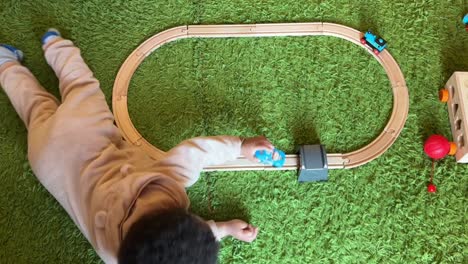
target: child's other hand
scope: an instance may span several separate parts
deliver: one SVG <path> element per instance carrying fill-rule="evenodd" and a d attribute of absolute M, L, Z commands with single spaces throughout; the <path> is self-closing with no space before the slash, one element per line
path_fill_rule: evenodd
<path fill-rule="evenodd" d="M 272 144 L 266 137 L 262 136 L 256 136 L 258 137 L 245 138 L 241 147 L 241 154 L 249 160 L 255 162 L 259 162 L 259 161 L 255 156 L 255 152 L 259 150 L 265 150 L 269 152 L 273 152 L 274 151 L 274 147 Z"/>
<path fill-rule="evenodd" d="M 241 220 L 236 219 L 226 222 L 225 221 L 226 226 L 226 230 L 227 234 L 232 236 L 237 239 L 245 242 L 249 242 L 249 243 L 256 239 L 259 229 Z"/>

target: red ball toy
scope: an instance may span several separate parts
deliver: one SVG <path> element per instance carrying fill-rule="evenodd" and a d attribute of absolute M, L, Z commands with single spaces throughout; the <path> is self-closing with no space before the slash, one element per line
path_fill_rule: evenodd
<path fill-rule="evenodd" d="M 435 193 L 437 188 L 436 187 L 434 184 L 431 183 L 429 184 L 427 190 L 428 188 L 428 192 L 433 193 Z"/>
<path fill-rule="evenodd" d="M 456 146 L 448 141 L 444 136 L 438 135 L 431 135 L 426 141 L 424 145 L 424 150 L 425 152 L 430 158 L 435 159 L 440 159 L 444 157 L 448 154 L 453 154 L 456 150 Z"/>

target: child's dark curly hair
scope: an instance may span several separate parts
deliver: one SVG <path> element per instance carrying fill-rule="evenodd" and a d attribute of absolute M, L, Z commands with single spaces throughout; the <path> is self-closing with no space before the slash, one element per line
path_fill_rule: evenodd
<path fill-rule="evenodd" d="M 171 210 L 161 211 L 148 214 L 140 219 L 132 225 L 124 239 L 118 253 L 118 260 L 119 264 L 154 264 L 158 263 L 183 264 L 213 264 L 217 263 L 217 257 L 219 249 L 219 244 L 216 240 L 214 235 L 207 223 L 196 216 L 182 209 L 173 209 Z"/>

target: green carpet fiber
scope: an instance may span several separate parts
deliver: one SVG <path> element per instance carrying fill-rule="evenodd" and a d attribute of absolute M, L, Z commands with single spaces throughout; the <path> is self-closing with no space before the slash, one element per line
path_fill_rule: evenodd
<path fill-rule="evenodd" d="M 399 64 L 406 79 L 410 95 L 410 110 L 406 125 L 397 141 L 385 154 L 368 164 L 354 169 L 330 171 L 328 183 L 297 184 L 295 172 L 205 172 L 198 183 L 188 190 L 193 211 L 208 219 L 243 218 L 260 227 L 259 239 L 249 244 L 230 239 L 223 240 L 219 261 L 225 263 L 468 263 L 468 167 L 448 158 L 437 163 L 435 173 L 436 195 L 426 192 L 431 163 L 421 149 L 427 135 L 438 133 L 451 137 L 446 106 L 438 102 L 437 93 L 454 71 L 468 71 L 468 32 L 464 31 L 461 18 L 468 9 L 466 1 L 419 0 L 395 1 L 331 1 L 308 0 L 284 1 L 265 0 L 145 1 L 27 1 L 1 0 L 0 5 L 0 41 L 20 47 L 25 53 L 25 63 L 48 90 L 58 96 L 58 82 L 43 58 L 39 40 L 45 29 L 54 25 L 75 42 L 98 79 L 110 104 L 114 79 L 120 66 L 133 49 L 153 34 L 178 25 L 197 24 L 309 22 L 321 21 L 339 23 L 364 31 L 370 28 L 390 42 L 388 49 Z M 199 135 L 229 134 L 243 136 L 266 135 L 281 149 L 291 153 L 298 144 L 325 144 L 329 153 L 353 151 L 371 142 L 385 126 L 392 109 L 392 95 L 385 71 L 366 51 L 356 45 L 337 38 L 321 37 L 297 37 L 181 40 L 165 45 L 149 56 L 138 69 L 130 85 L 129 110 L 136 127 L 150 142 L 164 150 L 168 150 L 182 140 Z M 0 263 L 99 263 L 99 259 L 89 244 L 58 204 L 37 181 L 27 162 L 27 132 L 4 93 L 0 93 Z"/>

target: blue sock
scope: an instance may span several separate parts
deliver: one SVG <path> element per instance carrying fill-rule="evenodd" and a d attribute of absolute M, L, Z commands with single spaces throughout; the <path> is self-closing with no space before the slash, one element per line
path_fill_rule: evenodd
<path fill-rule="evenodd" d="M 20 50 L 12 46 L 4 44 L 0 44 L 0 65 L 1 65 L 6 62 L 13 61 L 18 61 L 18 62 L 22 61 L 23 57 L 23 52 Z"/>
<path fill-rule="evenodd" d="M 43 45 L 47 44 L 47 43 L 56 38 L 61 36 L 60 32 L 57 29 L 53 28 L 49 28 L 45 34 L 43 35 L 41 40 L 42 44 Z"/>

